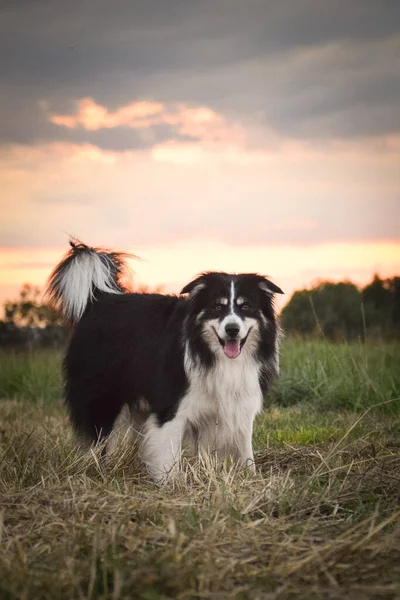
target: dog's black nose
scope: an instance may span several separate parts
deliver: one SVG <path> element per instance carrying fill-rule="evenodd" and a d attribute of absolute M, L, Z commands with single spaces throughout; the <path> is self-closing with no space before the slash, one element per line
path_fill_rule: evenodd
<path fill-rule="evenodd" d="M 228 324 L 225 326 L 225 330 L 227 334 L 231 337 L 236 337 L 239 332 L 239 327 L 235 324 Z"/>

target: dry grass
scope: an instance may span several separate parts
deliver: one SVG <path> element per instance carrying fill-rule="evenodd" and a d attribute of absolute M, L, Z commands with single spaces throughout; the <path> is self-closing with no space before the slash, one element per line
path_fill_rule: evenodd
<path fill-rule="evenodd" d="M 33 599 L 86 598 L 159 600 L 180 598 L 267 599 L 400 598 L 400 469 L 399 418 L 371 412 L 364 416 L 348 413 L 334 427 L 335 435 L 328 434 L 325 439 L 300 443 L 274 437 L 267 445 L 268 414 L 259 421 L 258 432 L 257 475 L 235 470 L 228 465 L 187 463 L 182 479 L 171 489 L 156 488 L 141 471 L 134 447 L 106 459 L 95 453 L 82 456 L 74 445 L 61 405 L 34 403 L 23 400 L 5 400 L 0 403 L 0 512 L 0 599 Z M 303 413 L 297 406 L 281 409 L 281 421 L 307 429 L 313 416 L 309 408 Z M 270 424 L 278 418 L 272 410 Z"/>

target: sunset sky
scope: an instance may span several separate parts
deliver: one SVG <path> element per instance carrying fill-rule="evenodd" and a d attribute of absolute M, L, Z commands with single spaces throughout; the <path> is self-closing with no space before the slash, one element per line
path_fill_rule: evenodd
<path fill-rule="evenodd" d="M 237 272 L 256 271 L 269 276 L 286 292 L 286 302 L 294 289 L 309 285 L 317 279 L 349 279 L 364 285 L 376 271 L 385 276 L 400 274 L 400 5 L 397 0 L 353 0 L 349 2 L 322 2 L 318 0 L 115 0 L 25 1 L 3 2 L 0 11 L 0 63 L 1 67 L 0 122 L 0 302 L 16 297 L 23 281 L 43 286 L 52 268 L 67 249 L 68 232 L 87 243 L 131 251 L 144 259 L 132 263 L 138 281 L 152 286 L 163 284 L 166 292 L 176 292 L 199 271 L 215 269 Z"/>

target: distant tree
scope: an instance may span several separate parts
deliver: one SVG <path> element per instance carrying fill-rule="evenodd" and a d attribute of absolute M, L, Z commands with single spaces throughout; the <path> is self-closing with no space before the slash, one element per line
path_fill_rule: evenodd
<path fill-rule="evenodd" d="M 322 335 L 332 340 L 357 338 L 362 335 L 362 298 L 360 290 L 351 282 L 334 283 L 330 282 L 321 282 L 310 289 L 296 292 L 282 311 L 281 318 L 284 329 L 289 333 L 308 336 Z"/>
<path fill-rule="evenodd" d="M 394 278 L 387 280 L 389 284 L 389 288 L 391 292 L 392 296 L 392 305 L 391 310 L 392 322 L 395 329 L 398 334 L 400 334 L 400 277 L 396 276 Z"/>
<path fill-rule="evenodd" d="M 400 277 L 382 280 L 378 275 L 375 275 L 372 282 L 362 290 L 362 294 L 364 306 L 367 331 L 373 335 L 381 335 L 387 337 L 396 337 L 400 332 Z"/>
<path fill-rule="evenodd" d="M 52 325 L 61 325 L 62 321 L 61 317 L 52 307 L 49 303 L 43 301 L 40 289 L 36 286 L 26 283 L 20 289 L 19 298 L 15 301 L 6 301 L 4 305 L 5 321 L 13 324 L 18 327 L 42 327 Z"/>
<path fill-rule="evenodd" d="M 304 289 L 294 292 L 294 293 L 289 302 L 283 309 L 281 313 L 281 321 L 284 328 L 287 333 L 296 334 L 302 336 L 310 336 L 318 333 L 318 324 L 314 316 L 311 300 L 311 291 Z"/>

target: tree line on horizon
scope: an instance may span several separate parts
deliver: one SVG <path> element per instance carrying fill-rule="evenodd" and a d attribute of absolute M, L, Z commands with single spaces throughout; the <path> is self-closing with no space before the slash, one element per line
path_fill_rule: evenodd
<path fill-rule="evenodd" d="M 350 341 L 354 340 L 383 339 L 387 340 L 400 338 L 400 276 L 383 279 L 376 273 L 371 282 L 362 289 L 350 281 L 335 283 L 328 281 L 318 282 L 308 289 L 296 291 L 281 312 L 281 323 L 286 334 L 304 338 L 323 337 L 331 341 Z"/>
<path fill-rule="evenodd" d="M 296 291 L 282 310 L 280 318 L 285 335 L 303 338 L 318 338 L 323 337 L 331 341 L 344 341 L 376 339 L 400 339 L 400 276 L 383 279 L 376 274 L 367 286 L 360 288 L 350 281 L 336 283 L 329 281 L 316 282 L 311 288 Z M 0 346 L 62 346 L 68 338 L 69 330 L 64 324 L 60 315 L 43 297 L 40 289 L 30 284 L 23 284 L 17 300 L 4 302 L 4 320 L 0 322 Z M 140 292 L 161 291 L 161 286 L 155 290 L 150 290 L 143 285 L 135 290 Z"/>

